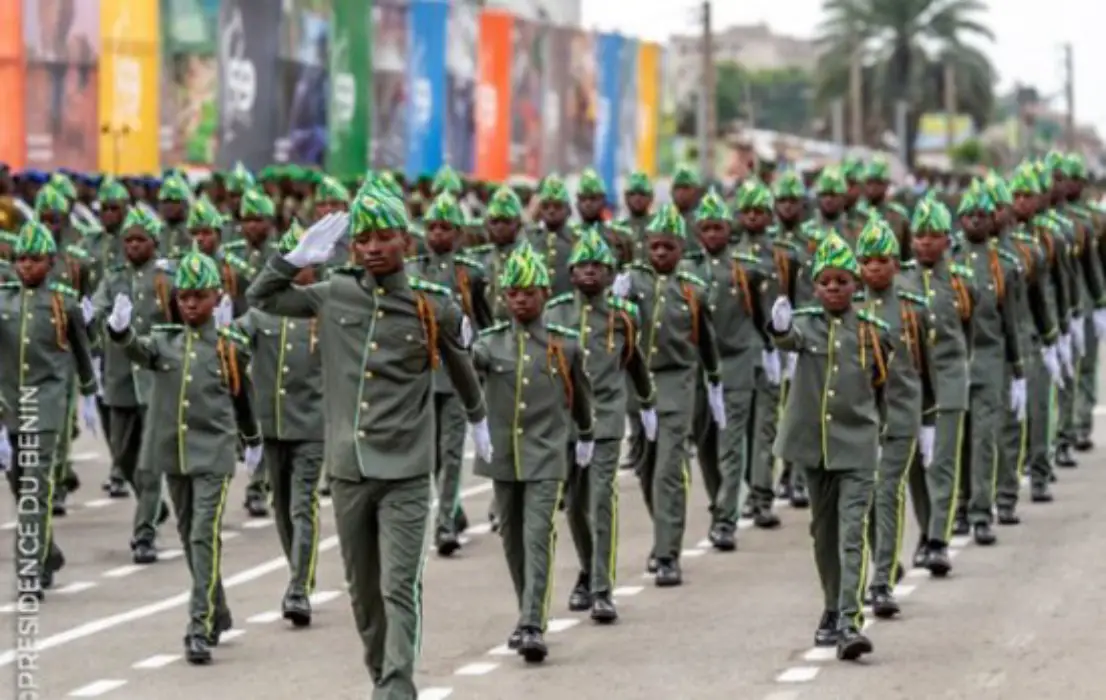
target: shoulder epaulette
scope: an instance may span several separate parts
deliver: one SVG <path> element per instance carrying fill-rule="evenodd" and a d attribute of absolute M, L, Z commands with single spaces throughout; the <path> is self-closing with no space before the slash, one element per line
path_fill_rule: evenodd
<path fill-rule="evenodd" d="M 498 333 L 507 329 L 510 327 L 510 322 L 502 321 L 479 331 L 478 335 L 482 337 Z"/>
<path fill-rule="evenodd" d="M 997 251 L 999 256 L 1013 265 L 1020 271 L 1022 263 L 1021 259 L 1014 253 L 1004 248 L 998 248 Z"/>
<path fill-rule="evenodd" d="M 900 263 L 900 269 L 907 270 L 912 270 L 917 268 L 917 261 L 912 259 Z"/>
<path fill-rule="evenodd" d="M 359 276 L 364 272 L 364 268 L 360 265 L 350 264 L 345 264 L 333 267 L 330 271 L 331 274 L 339 274 L 353 276 Z"/>
<path fill-rule="evenodd" d="M 181 324 L 164 323 L 162 324 L 155 324 L 151 325 L 151 331 L 156 331 L 169 333 L 182 331 L 185 327 Z"/>
<path fill-rule="evenodd" d="M 245 239 L 236 239 L 222 244 L 222 247 L 227 248 L 242 248 L 246 246 L 247 242 Z"/>
<path fill-rule="evenodd" d="M 1033 244 L 1037 243 L 1036 239 L 1031 234 L 1024 232 L 1020 231 L 1016 231 L 1010 234 L 1012 238 L 1021 242 Z"/>
<path fill-rule="evenodd" d="M 655 270 L 648 263 L 640 261 L 635 261 L 626 265 L 627 269 L 635 270 L 645 272 L 649 274 L 655 274 Z"/>
<path fill-rule="evenodd" d="M 0 283 L 0 289 L 9 290 L 14 290 L 19 289 L 23 286 L 20 282 L 16 281 L 9 281 Z"/>
<path fill-rule="evenodd" d="M 772 238 L 772 244 L 777 247 L 786 249 L 791 252 L 796 252 L 801 249 L 793 240 L 781 238 Z"/>
<path fill-rule="evenodd" d="M 639 316 L 639 309 L 637 304 L 631 301 L 616 296 L 612 295 L 608 295 L 608 304 L 612 307 L 626 312 L 632 315 L 632 319 L 637 320 Z"/>
<path fill-rule="evenodd" d="M 708 286 L 705 280 L 695 274 L 685 271 L 680 271 L 676 273 L 678 278 L 701 287 L 706 287 Z"/>
<path fill-rule="evenodd" d="M 66 254 L 84 261 L 89 260 L 91 256 L 87 250 L 77 245 L 68 245 L 65 249 Z"/>
<path fill-rule="evenodd" d="M 61 282 L 51 282 L 48 287 L 50 291 L 74 298 L 79 296 L 77 291 L 71 287 Z"/>
<path fill-rule="evenodd" d="M 570 292 L 555 296 L 548 301 L 546 305 L 547 307 L 556 306 L 571 302 L 574 300 L 574 295 Z"/>
<path fill-rule="evenodd" d="M 493 243 L 488 243 L 471 247 L 466 249 L 468 253 L 482 255 L 492 253 L 495 247 Z"/>
<path fill-rule="evenodd" d="M 794 310 L 793 312 L 793 316 L 818 316 L 824 314 L 824 309 L 819 306 L 805 306 Z"/>
<path fill-rule="evenodd" d="M 250 341 L 248 337 L 239 330 L 229 326 L 218 329 L 219 335 L 228 339 L 248 349 L 250 346 Z"/>
<path fill-rule="evenodd" d="M 899 215 L 909 220 L 910 215 L 906 207 L 897 202 L 891 201 L 886 204 L 887 208 Z"/>
<path fill-rule="evenodd" d="M 231 267 L 242 272 L 249 272 L 250 266 L 247 261 L 234 253 L 224 252 L 223 256 L 223 261 Z"/>
<path fill-rule="evenodd" d="M 447 287 L 418 277 L 410 276 L 409 283 L 412 288 L 417 290 L 429 292 L 440 295 L 449 297 L 453 296 L 451 290 Z"/>
<path fill-rule="evenodd" d="M 547 322 L 545 325 L 546 329 L 569 338 L 578 338 L 579 334 L 577 331 L 558 324 Z"/>
<path fill-rule="evenodd" d="M 485 269 L 483 264 L 475 259 L 463 254 L 458 254 L 454 256 L 455 261 L 480 272 L 483 273 Z"/>
<path fill-rule="evenodd" d="M 858 312 L 858 318 L 862 321 L 869 323 L 884 331 L 890 331 L 890 326 L 884 321 L 871 314 L 862 310 Z"/>
<path fill-rule="evenodd" d="M 112 265 L 108 268 L 109 272 L 120 272 L 125 271 L 127 267 L 126 263 L 117 263 Z"/>
<path fill-rule="evenodd" d="M 755 256 L 745 251 L 735 250 L 732 256 L 733 259 L 741 262 L 753 265 L 759 265 L 761 261 Z"/>
<path fill-rule="evenodd" d="M 950 263 L 949 267 L 951 274 L 959 276 L 968 279 L 972 279 L 974 275 L 973 271 L 967 267 L 957 263 Z"/>
<path fill-rule="evenodd" d="M 423 263 L 428 262 L 430 256 L 419 254 L 408 256 L 404 258 L 404 264 L 419 264 Z"/>
<path fill-rule="evenodd" d="M 923 307 L 928 306 L 927 301 L 924 297 L 916 293 L 901 289 L 897 289 L 896 293 L 899 299 L 909 301 Z"/>

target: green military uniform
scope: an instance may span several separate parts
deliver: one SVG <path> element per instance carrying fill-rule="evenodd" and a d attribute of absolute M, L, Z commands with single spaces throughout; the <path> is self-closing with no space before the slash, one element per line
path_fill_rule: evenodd
<path fill-rule="evenodd" d="M 377 278 L 358 268 L 337 269 L 326 281 L 302 288 L 291 285 L 298 268 L 281 257 L 272 258 L 247 292 L 251 305 L 271 314 L 301 318 L 319 317 L 326 421 L 325 460 L 331 484 L 340 545 L 356 625 L 364 648 L 366 665 L 375 684 L 374 700 L 408 700 L 417 694 L 413 678 L 421 631 L 421 589 L 435 444 L 431 370 L 440 362 L 446 367 L 471 423 L 484 419 L 485 410 L 478 381 L 460 337 L 463 316 L 446 288 L 406 276 L 402 270 Z M 350 230 L 353 236 L 382 230 L 405 231 L 407 222 L 400 202 L 382 190 L 370 189 L 359 194 L 350 209 Z"/>
<path fill-rule="evenodd" d="M 534 248 L 541 256 L 551 276 L 551 295 L 556 296 L 573 290 L 567 263 L 575 243 L 576 231 L 566 220 L 558 230 L 552 230 L 543 222 L 532 228 L 527 234 L 527 238 Z M 554 175 L 550 175 L 543 180 L 537 195 L 540 200 L 559 202 L 569 207 L 569 194 L 562 179 Z"/>
<path fill-rule="evenodd" d="M 866 198 L 865 205 L 869 212 L 874 211 L 880 215 L 890 227 L 897 241 L 900 256 L 902 260 L 908 260 L 912 258 L 912 249 L 909 211 L 901 203 L 887 199 L 875 201 Z M 890 179 L 890 167 L 886 160 L 876 159 L 868 164 L 865 177 L 866 182 L 888 183 Z"/>
<path fill-rule="evenodd" d="M 630 212 L 618 222 L 629 229 L 633 248 L 633 261 L 646 262 L 648 258 L 646 246 L 646 230 L 652 216 L 651 212 L 647 208 L 644 212 L 638 213 Z M 627 181 L 625 195 L 638 194 L 645 195 L 652 199 L 654 193 L 652 184 L 647 174 L 640 171 L 632 172 Z"/>
<path fill-rule="evenodd" d="M 677 212 L 683 220 L 685 230 L 691 232 L 695 230 L 698 199 L 702 192 L 703 183 L 698 172 L 687 165 L 680 165 L 673 174 L 671 184 L 672 191 L 678 188 L 689 188 L 696 191 L 696 199 L 683 209 L 677 208 Z M 696 236 L 690 236 L 686 242 L 685 254 L 697 254 L 701 246 Z M 681 202 L 680 206 L 685 206 Z"/>
<path fill-rule="evenodd" d="M 180 175 L 172 172 L 162 183 L 158 191 L 158 202 L 180 202 L 186 207 L 186 218 L 176 222 L 165 222 L 160 248 L 162 254 L 170 260 L 176 261 L 192 249 L 192 242 L 191 231 L 187 220 L 190 215 L 190 204 L 193 200 L 192 193 L 187 181 Z"/>
<path fill-rule="evenodd" d="M 596 169 L 588 167 L 580 173 L 577 189 L 578 212 L 580 219 L 577 229 L 577 238 L 582 230 L 593 229 L 597 230 L 615 255 L 619 267 L 636 259 L 633 233 L 622 226 L 604 221 L 601 216 L 601 212 L 596 216 L 585 217 L 581 200 L 592 199 L 605 202 L 607 193 L 605 184 Z"/>
<path fill-rule="evenodd" d="M 22 537 L 15 559 L 15 575 L 20 589 L 41 596 L 41 590 L 51 587 L 55 573 L 65 561 L 54 539 L 51 518 L 55 479 L 54 461 L 58 459 L 63 435 L 71 428 L 70 415 L 56 409 L 70 403 L 74 383 L 84 397 L 96 393 L 96 383 L 89 347 L 75 290 L 55 281 L 28 288 L 18 281 L 0 284 L 0 394 L 9 408 L 4 417 L 14 456 L 8 474 L 12 494 L 18 502 L 18 532 L 29 533 L 33 548 Z M 35 221 L 23 225 L 15 247 L 15 257 L 56 255 L 56 245 L 48 229 Z"/>
<path fill-rule="evenodd" d="M 1092 282 L 1102 282 L 1103 271 L 1106 266 L 1103 261 L 1102 238 L 1104 229 L 1101 212 L 1090 202 L 1083 200 L 1082 186 L 1086 181 L 1086 168 L 1080 156 L 1071 153 L 1065 158 L 1064 165 L 1065 175 L 1078 184 L 1080 189 L 1070 196 L 1075 197 L 1068 205 L 1070 211 L 1079 218 L 1084 229 L 1083 254 L 1085 303 L 1089 310 L 1084 314 L 1085 330 L 1085 350 L 1079 364 L 1073 403 L 1072 420 L 1073 446 L 1078 450 L 1087 450 L 1093 446 L 1091 439 L 1094 409 L 1097 403 L 1097 388 L 1099 335 L 1106 331 L 1106 315 L 1101 298 L 1093 298 Z"/>

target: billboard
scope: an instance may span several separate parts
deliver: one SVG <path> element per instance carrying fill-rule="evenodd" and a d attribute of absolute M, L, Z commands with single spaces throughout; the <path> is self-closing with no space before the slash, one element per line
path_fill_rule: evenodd
<path fill-rule="evenodd" d="M 543 86 L 545 74 L 547 24 L 521 20 L 515 18 L 511 39 L 512 53 L 510 100 L 510 119 L 511 127 L 510 166 L 512 174 L 522 174 L 538 178 L 542 175 L 543 135 L 542 123 L 544 96 Z"/>
<path fill-rule="evenodd" d="M 162 53 L 163 59 L 160 106 L 161 118 L 161 159 L 164 164 L 185 164 L 210 167 L 215 161 L 219 135 L 218 86 L 219 67 L 217 57 L 218 25 L 220 0 L 162 0 L 161 22 L 163 29 Z"/>
<path fill-rule="evenodd" d="M 146 0 L 100 0 L 101 50 L 99 92 L 100 131 L 99 148 L 99 170 L 116 174 L 135 173 L 153 173 L 158 170 L 160 151 L 160 116 L 158 107 L 161 69 L 159 3 Z"/>
<path fill-rule="evenodd" d="M 274 109 L 273 96 L 277 95 L 279 86 L 277 67 L 280 41 L 281 7 L 267 0 L 223 0 L 220 10 L 218 45 L 219 76 L 218 80 L 220 131 L 217 165 L 227 169 L 239 162 L 252 169 L 259 169 L 271 163 L 274 142 L 277 136 L 277 116 Z"/>
<path fill-rule="evenodd" d="M 372 74 L 371 33 L 372 8 L 367 0 L 334 0 L 330 43 L 328 131 L 326 166 L 329 172 L 340 177 L 360 175 L 368 165 Z"/>
<path fill-rule="evenodd" d="M 328 82 L 330 15 L 330 0 L 286 0 L 282 5 L 280 53 L 280 73 L 278 91 L 278 126 L 273 145 L 273 161 L 280 163 L 288 162 L 322 167 L 327 153 L 327 113 L 330 95 Z"/>
<path fill-rule="evenodd" d="M 371 164 L 376 169 L 397 169 L 404 166 L 406 158 L 406 127 L 407 97 L 406 92 L 408 49 L 408 26 L 405 6 L 393 2 L 389 4 L 378 4 L 373 7 L 374 29 L 372 60 L 373 78 Z"/>
<path fill-rule="evenodd" d="M 476 134 L 475 113 L 477 43 L 479 27 L 479 6 L 477 0 L 455 0 L 451 6 L 447 36 L 447 101 L 445 134 L 446 146 L 446 161 L 460 172 L 473 172 L 475 165 L 475 138 Z"/>
<path fill-rule="evenodd" d="M 564 105 L 568 102 L 564 98 L 568 91 L 570 82 L 571 56 L 571 32 L 555 27 L 549 27 L 546 33 L 544 63 L 543 93 L 541 107 L 542 149 L 542 169 L 546 172 L 565 172 L 567 163 L 565 141 Z"/>
<path fill-rule="evenodd" d="M 621 72 L 622 52 L 624 41 L 621 36 L 614 34 L 599 34 L 595 44 L 595 61 L 597 69 L 597 102 L 594 137 L 594 151 L 595 167 L 605 184 L 609 196 L 614 196 L 617 178 L 619 135 L 619 113 L 622 89 L 620 82 Z"/>
<path fill-rule="evenodd" d="M 623 38 L 620 54 L 618 107 L 613 111 L 618 124 L 616 173 L 627 173 L 633 171 L 636 167 L 639 136 L 637 113 L 638 109 L 639 79 L 638 71 L 639 43 L 634 39 Z"/>
<path fill-rule="evenodd" d="M 638 50 L 638 82 L 636 118 L 637 127 L 636 168 L 645 172 L 651 177 L 656 177 L 658 168 L 657 143 L 659 135 L 660 103 L 661 50 L 659 45 L 652 43 L 640 43 Z"/>
<path fill-rule="evenodd" d="M 407 76 L 407 92 L 408 96 L 406 169 L 409 176 L 435 173 L 444 161 L 446 102 L 446 37 L 450 5 L 443 0 L 414 0 L 409 7 L 409 27 L 410 47 Z"/>
<path fill-rule="evenodd" d="M 594 164 L 595 149 L 596 123 L 598 112 L 596 63 L 597 54 L 593 37 L 590 33 L 571 29 L 564 29 L 569 48 L 569 70 L 567 91 L 563 93 L 562 120 L 565 154 L 564 170 L 575 173 Z"/>
<path fill-rule="evenodd" d="M 477 149 L 476 174 L 481 179 L 493 181 L 504 181 L 510 173 L 512 53 L 512 33 L 514 18 L 506 13 L 487 11 L 480 16 L 477 97 L 476 102 Z"/>
<path fill-rule="evenodd" d="M 0 0 L 0 89 L 6 97 L 8 106 L 4 119 L 0 121 L 0 161 L 17 170 L 25 166 L 26 157 L 25 57 L 22 24 L 22 0 Z"/>

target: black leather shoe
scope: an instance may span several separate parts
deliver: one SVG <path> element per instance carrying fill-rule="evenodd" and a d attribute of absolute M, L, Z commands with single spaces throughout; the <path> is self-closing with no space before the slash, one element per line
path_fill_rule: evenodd
<path fill-rule="evenodd" d="M 939 542 L 934 542 L 930 545 L 927 557 L 926 566 L 932 576 L 939 578 L 945 578 L 952 569 L 951 557 L 950 559 L 947 546 L 943 543 Z"/>
<path fill-rule="evenodd" d="M 816 629 L 814 636 L 814 644 L 818 647 L 825 647 L 834 646 L 837 642 L 839 635 L 839 613 L 832 611 L 825 611 L 822 616 Z"/>
<path fill-rule="evenodd" d="M 590 591 L 590 575 L 584 572 L 580 572 L 578 576 L 569 598 L 568 607 L 570 611 L 579 612 L 589 610 L 592 606 L 593 600 Z"/>
<path fill-rule="evenodd" d="M 764 529 L 773 529 L 779 527 L 781 523 L 780 518 L 770 508 L 759 508 L 754 517 L 754 525 L 759 528 Z"/>
<path fill-rule="evenodd" d="M 600 624 L 610 624 L 618 621 L 618 612 L 609 592 L 605 592 L 594 595 L 591 610 L 590 616 L 592 620 Z"/>
<path fill-rule="evenodd" d="M 319 486 L 319 493 L 320 497 L 328 498 L 332 496 L 332 490 L 329 482 L 325 481 Z"/>
<path fill-rule="evenodd" d="M 923 536 L 916 548 L 912 558 L 912 562 L 913 568 L 926 568 L 928 557 L 928 542 L 924 536 Z"/>
<path fill-rule="evenodd" d="M 55 517 L 63 517 L 67 516 L 68 510 L 66 502 L 66 493 L 58 491 L 60 492 L 55 493 L 53 503 L 52 501 L 51 514 Z"/>
<path fill-rule="evenodd" d="M 208 640 L 201 635 L 191 635 L 184 638 L 185 655 L 187 662 L 194 665 L 203 665 L 211 662 L 212 656 Z"/>
<path fill-rule="evenodd" d="M 1074 449 L 1078 452 L 1088 452 L 1094 449 L 1094 443 L 1088 435 L 1080 435 L 1074 443 Z"/>
<path fill-rule="evenodd" d="M 1057 444 L 1055 462 L 1058 467 L 1065 468 L 1074 468 L 1078 466 L 1077 462 L 1074 458 L 1071 452 L 1071 446 L 1066 443 Z"/>
<path fill-rule="evenodd" d="M 997 543 L 997 537 L 989 523 L 982 522 L 974 524 L 972 532 L 973 538 L 976 544 L 983 546 L 990 546 Z"/>
<path fill-rule="evenodd" d="M 308 627 L 311 623 L 312 612 L 309 599 L 304 594 L 287 594 L 282 602 L 282 613 L 283 619 L 290 621 L 294 627 L 299 628 Z"/>
<path fill-rule="evenodd" d="M 803 509 L 808 508 L 810 504 L 808 491 L 805 486 L 797 485 L 792 488 L 789 500 L 792 507 L 799 509 Z"/>
<path fill-rule="evenodd" d="M 783 500 L 789 500 L 792 496 L 792 489 L 786 475 L 784 475 L 784 478 L 776 488 L 775 498 Z"/>
<path fill-rule="evenodd" d="M 737 546 L 733 524 L 719 522 L 715 524 L 711 529 L 708 537 L 713 548 L 719 551 L 728 552 L 734 551 Z"/>
<path fill-rule="evenodd" d="M 126 483 L 121 480 L 113 480 L 109 480 L 109 485 L 107 492 L 109 498 L 118 499 L 127 498 L 129 494 Z"/>
<path fill-rule="evenodd" d="M 527 663 L 542 663 L 548 655 L 548 649 L 540 630 L 532 629 L 524 629 L 522 633 L 518 651 L 523 657 Z"/>
<path fill-rule="evenodd" d="M 851 627 L 847 627 L 841 631 L 837 643 L 837 659 L 847 661 L 854 661 L 858 659 L 863 655 L 873 652 L 873 646 L 870 640 L 858 630 Z"/>
<path fill-rule="evenodd" d="M 457 536 L 453 533 L 445 531 L 438 531 L 435 535 L 435 544 L 438 554 L 443 557 L 449 557 L 459 550 L 462 546 Z"/>
<path fill-rule="evenodd" d="M 1046 483 L 1034 483 L 1031 487 L 1031 502 L 1036 503 L 1051 503 L 1054 499 L 1048 484 Z"/>
<path fill-rule="evenodd" d="M 650 555 L 647 559 L 646 565 L 645 569 L 648 574 L 656 574 L 658 569 L 658 560 L 654 555 Z"/>
<path fill-rule="evenodd" d="M 133 544 L 132 553 L 132 559 L 135 564 L 144 565 L 152 564 L 158 562 L 158 553 L 156 547 L 150 543 L 146 542 L 137 542 Z"/>
<path fill-rule="evenodd" d="M 659 559 L 655 580 L 655 585 L 659 587 L 674 587 L 682 584 L 682 573 L 678 561 L 671 559 Z"/>
<path fill-rule="evenodd" d="M 269 513 L 265 498 L 260 494 L 248 494 L 245 501 L 244 506 L 247 511 L 249 516 L 253 518 L 262 518 L 267 517 Z"/>
<path fill-rule="evenodd" d="M 518 651 L 521 643 L 522 636 L 522 632 L 521 628 L 517 628 L 512 631 L 507 640 L 506 647 L 511 650 Z"/>
<path fill-rule="evenodd" d="M 954 520 L 953 534 L 957 536 L 963 536 L 971 533 L 971 527 L 965 511 L 958 511 Z"/>
<path fill-rule="evenodd" d="M 889 587 L 883 586 L 872 588 L 871 593 L 873 614 L 878 618 L 883 619 L 889 619 L 900 613 L 901 609 Z"/>
<path fill-rule="evenodd" d="M 1010 526 L 1017 525 L 1021 523 L 1020 517 L 1018 515 L 1014 506 L 1002 506 L 997 509 L 997 521 L 999 525 Z"/>

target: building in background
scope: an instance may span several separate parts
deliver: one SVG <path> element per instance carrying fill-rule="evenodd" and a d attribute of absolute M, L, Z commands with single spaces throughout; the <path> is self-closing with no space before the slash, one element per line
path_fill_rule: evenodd
<path fill-rule="evenodd" d="M 507 11 L 522 19 L 533 21 L 544 21 L 559 25 L 574 26 L 580 26 L 582 19 L 582 8 L 583 0 L 484 0 L 484 7 L 488 9 L 498 9 Z"/>

